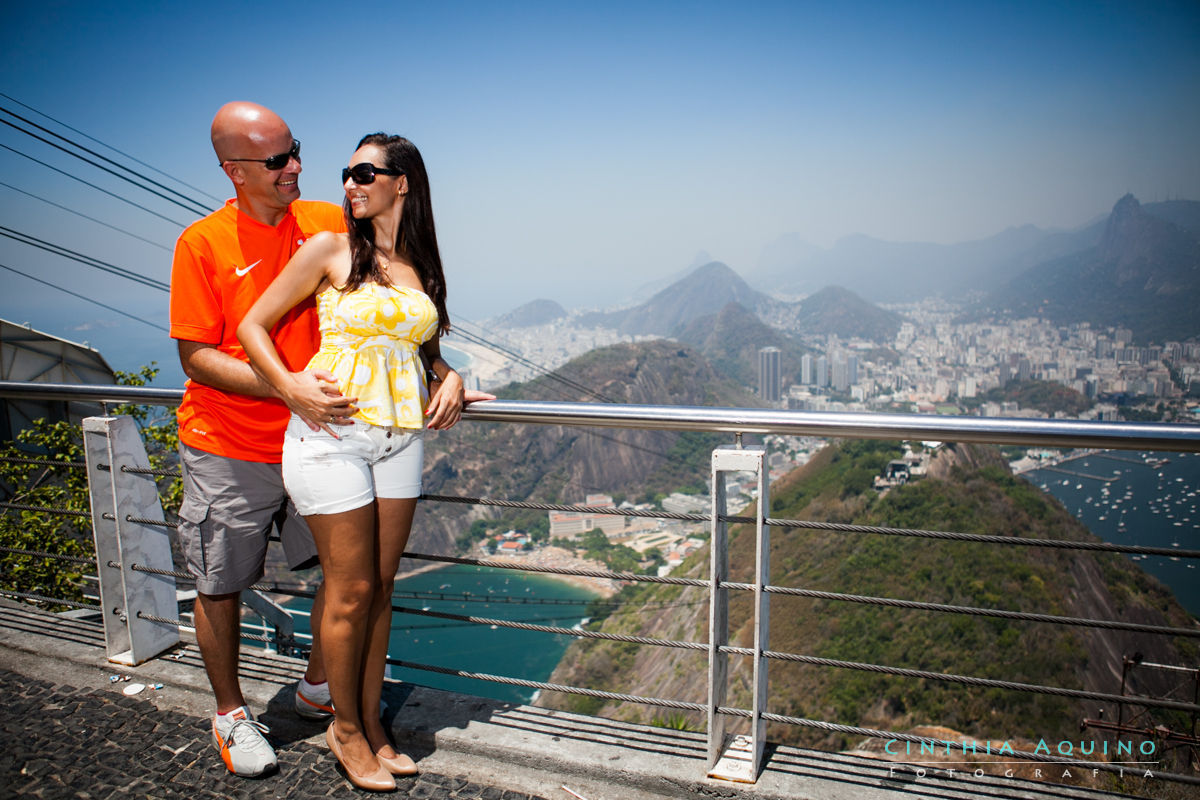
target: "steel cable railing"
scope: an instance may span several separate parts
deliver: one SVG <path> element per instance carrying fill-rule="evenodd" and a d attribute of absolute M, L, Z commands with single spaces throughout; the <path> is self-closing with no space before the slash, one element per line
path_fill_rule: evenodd
<path fill-rule="evenodd" d="M 807 435 L 865 438 L 915 438 L 1004 443 L 1077 444 L 1114 448 L 1200 451 L 1200 429 L 1187 426 L 1141 426 L 1131 423 L 1093 423 L 1085 425 L 1062 421 L 928 420 L 899 415 L 796 414 L 802 421 L 780 422 L 778 413 L 722 409 L 667 409 L 641 406 L 617 408 L 587 404 L 522 403 L 499 401 L 468 409 L 467 420 L 700 430 L 801 433 Z M 765 526 L 860 535 L 879 535 L 1009 546 L 1198 558 L 1200 551 L 1066 540 L 1040 539 L 766 518 Z M 1082 626 L 1177 637 L 1200 638 L 1200 629 L 1160 626 L 904 600 L 786 587 L 764 586 L 767 594 L 1042 623 Z M 1090 692 L 763 650 L 762 655 L 774 660 L 992 688 L 1197 713 L 1200 705 L 1169 700 Z M 640 645 L 706 650 L 707 644 L 615 635 L 570 628 L 393 606 L 397 611 L 469 624 L 494 625 L 558 635 L 622 641 Z M 648 698 L 471 672 L 389 659 L 394 665 L 550 691 L 699 712 L 709 709 L 703 704 Z M 405 553 L 406 558 L 622 581 L 712 588 L 709 580 L 651 576 L 606 570 L 570 569 L 522 565 L 487 559 L 468 559 Z M 502 500 L 426 495 L 422 500 L 524 509 L 667 519 L 711 524 L 712 516 Z M 920 743 L 928 738 L 765 713 L 762 719 L 846 734 Z M 122 466 L 119 471 L 174 478 L 179 472 Z M 81 512 L 4 503 L 0 508 L 85 515 Z M 175 523 L 126 515 L 126 521 L 171 528 Z M 1014 752 L 1015 757 L 1054 763 L 1078 763 L 1068 760 Z M 722 646 L 717 650 L 728 655 L 753 656 L 754 649 Z M 723 515 L 716 519 L 728 523 L 755 523 L 755 517 Z M 721 581 L 719 589 L 754 590 L 753 584 Z M 747 717 L 751 711 L 721 707 L 718 713 Z M 177 622 L 139 612 L 137 616 L 169 624 Z M 186 581 L 187 573 L 156 571 Z M 1195 784 L 1189 776 L 1160 775 Z M 261 591 L 282 591 L 277 587 L 258 585 Z M 108 397 L 107 387 L 89 387 Z M 62 466 L 65 462 L 48 461 L 45 466 Z M 25 550 L 25 555 L 49 555 Z M 265 641 L 271 637 L 248 636 Z"/>
<path fill-rule="evenodd" d="M 28 600 L 41 603 L 56 605 L 62 605 L 80 609 L 98 609 L 101 607 L 97 604 L 88 604 L 61 598 L 54 598 L 39 594 L 18 592 L 6 589 L 0 589 L 0 596 L 10 597 L 16 599 Z"/>
<path fill-rule="evenodd" d="M 1200 714 L 1200 704 L 1150 698 L 1134 698 L 1111 694 L 903 668 L 803 655 L 766 651 L 763 655 L 775 660 L 872 672 L 897 676 L 943 681 L 957 684 L 1116 703 L 1123 702 Z M 414 615 L 478 625 L 500 627 L 574 637 L 706 652 L 708 643 L 669 640 L 600 632 L 473 615 L 464 615 L 393 605 L 393 611 Z M 449 563 L 491 567 L 520 571 L 563 574 L 561 570 L 476 559 L 434 556 L 405 552 L 404 557 Z M 265 592 L 312 599 L 315 593 L 286 590 L 271 584 L 255 584 L 252 588 Z M 1129 630 L 1170 635 L 1181 630 L 1193 636 L 1200 635 L 1195 631 L 1119 623 Z M 183 571 L 161 570 L 132 564 L 132 570 L 193 581 L 195 577 Z M 709 582 L 697 579 L 675 579 L 653 578 L 654 582 L 666 582 L 678 585 L 707 587 Z M 720 652 L 736 655 L 753 655 L 753 649 L 728 646 L 722 646 Z M 570 570 L 566 574 L 587 573 L 588 577 L 612 576 L 630 573 Z M 745 584 L 723 583 L 725 587 L 735 589 L 753 589 Z M 182 624 L 177 620 L 161 619 L 143 615 L 143 618 L 173 624 Z M 110 561 L 109 566 L 119 568 L 120 564 Z M 654 576 L 633 576 L 649 580 Z M 1083 623 L 1096 621 L 1079 620 Z"/>
<path fill-rule="evenodd" d="M 1055 549 L 1076 549 L 1088 551 L 1200 558 L 1200 550 L 1149 547 L 1100 542 L 1032 538 L 874 526 L 767 517 L 763 520 L 766 526 L 790 529 L 807 529 L 843 533 L 860 533 L 1007 546 L 1040 547 Z M 431 495 L 422 494 L 420 500 L 473 505 L 477 504 L 525 510 L 558 511 L 581 514 L 633 517 L 707 523 L 713 520 L 711 514 L 635 510 L 546 503 L 527 501 L 513 501 L 482 497 Z M 737 524 L 753 524 L 756 518 L 743 515 L 719 515 L 718 521 Z"/>

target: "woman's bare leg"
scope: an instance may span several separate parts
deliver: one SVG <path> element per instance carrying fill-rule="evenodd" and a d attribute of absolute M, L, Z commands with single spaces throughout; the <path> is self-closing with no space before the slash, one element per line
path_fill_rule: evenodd
<path fill-rule="evenodd" d="M 391 607 L 395 573 L 409 538 L 417 498 L 393 499 L 376 499 L 377 518 L 376 523 L 378 590 L 370 611 L 370 630 L 362 663 L 361 700 L 363 730 L 374 751 L 388 757 L 395 755 L 378 713 L 386 662 L 392 615 Z"/>
<path fill-rule="evenodd" d="M 348 768 L 359 775 L 371 775 L 380 768 L 372 750 L 364 735 L 360 701 L 362 668 L 374 599 L 378 591 L 378 572 L 376 562 L 375 508 L 371 504 L 347 512 L 325 515 L 313 515 L 306 518 L 316 541 L 324 577 L 324 607 L 319 627 L 323 641 L 323 661 L 335 711 L 334 734 L 340 743 Z M 377 707 L 369 716 L 377 719 Z"/>

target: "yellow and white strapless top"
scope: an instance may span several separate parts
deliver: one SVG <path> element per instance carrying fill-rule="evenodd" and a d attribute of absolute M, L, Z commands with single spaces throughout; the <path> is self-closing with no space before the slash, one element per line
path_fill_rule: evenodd
<path fill-rule="evenodd" d="M 435 305 L 424 292 L 407 287 L 365 283 L 349 293 L 331 287 L 316 295 L 321 340 L 320 347 L 307 367 L 328 369 L 337 378 L 341 392 L 348 397 L 357 397 L 358 411 L 353 418 L 378 426 L 419 429 L 425 426 L 424 411 L 428 401 L 428 390 L 418 348 L 434 335 L 439 323 Z"/>

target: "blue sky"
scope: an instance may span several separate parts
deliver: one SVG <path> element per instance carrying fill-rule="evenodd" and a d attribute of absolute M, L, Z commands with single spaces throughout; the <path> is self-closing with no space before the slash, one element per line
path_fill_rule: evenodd
<path fill-rule="evenodd" d="M 231 194 L 206 138 L 213 112 L 228 99 L 250 99 L 277 109 L 304 143 L 303 196 L 340 202 L 339 172 L 360 135 L 377 130 L 406 134 L 423 150 L 430 173 L 453 315 L 480 320 L 542 296 L 572 307 L 617 303 L 646 283 L 685 270 L 702 251 L 752 278 L 765 247 L 789 235 L 825 248 L 855 232 L 896 241 L 956 242 L 988 236 L 1018 224 L 1072 229 L 1105 214 L 1126 191 L 1147 201 L 1200 197 L 1200 6 L 1193 2 L 1041 3 L 355 3 L 334 14 L 331 4 L 296 2 L 284 6 L 51 3 L 6 9 L 0 32 L 0 91 L 222 199 Z M 0 147 L 0 173 L 7 184 L 151 239 L 156 248 L 0 185 L 1 224 L 166 281 L 178 226 L 135 210 Z M 161 332 L 0 269 L 0 315 L 73 340 L 91 340 L 121 369 L 154 359 L 173 368 L 173 348 Z M 0 238 L 0 261 L 165 326 L 166 295 Z M 0 142 L 185 222 L 194 218 L 2 125 Z M 62 130 L 2 97 L 0 105 Z"/>

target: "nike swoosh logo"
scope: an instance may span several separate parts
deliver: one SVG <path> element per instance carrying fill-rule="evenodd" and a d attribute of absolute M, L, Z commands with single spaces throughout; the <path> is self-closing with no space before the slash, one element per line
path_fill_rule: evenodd
<path fill-rule="evenodd" d="M 235 268 L 235 272 L 238 277 L 241 277 L 245 275 L 251 270 L 255 268 L 260 262 L 261 264 L 262 259 L 259 260 L 248 266 L 244 268 Z"/>

